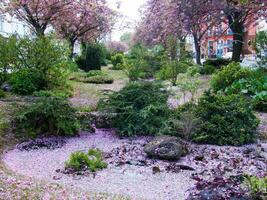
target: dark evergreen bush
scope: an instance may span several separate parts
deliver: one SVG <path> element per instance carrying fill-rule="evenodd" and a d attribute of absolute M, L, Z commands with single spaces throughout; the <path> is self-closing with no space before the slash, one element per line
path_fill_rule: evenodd
<path fill-rule="evenodd" d="M 204 94 L 200 99 L 196 111 L 196 115 L 201 121 L 200 125 L 196 132 L 193 135 L 193 141 L 200 143 L 204 143 L 222 145 L 241 145 L 249 143 L 255 141 L 256 135 L 256 130 L 258 125 L 258 121 L 252 110 L 252 106 L 240 95 L 232 95 L 224 96 L 226 95 L 213 94 L 209 91 Z"/>
<path fill-rule="evenodd" d="M 82 45 L 82 55 L 78 57 L 76 61 L 79 68 L 87 72 L 91 70 L 101 70 L 101 65 L 105 64 L 103 63 L 106 57 L 105 52 L 102 45 L 98 43 L 88 43 Z"/>
<path fill-rule="evenodd" d="M 72 136 L 78 133 L 79 124 L 76 115 L 75 109 L 71 107 L 67 101 L 60 98 L 47 97 L 45 98 L 40 98 L 35 102 L 20 109 L 17 113 L 15 119 L 15 126 L 18 133 L 25 133 L 32 137 L 36 137 L 42 135 L 48 135 L 59 136 L 57 135 Z"/>
<path fill-rule="evenodd" d="M 104 112 L 117 114 L 113 121 L 116 128 L 118 128 L 118 133 L 122 136 L 147 135 L 155 135 L 159 133 L 164 123 L 164 121 L 168 119 L 169 113 L 170 111 L 167 104 L 167 100 L 169 95 L 163 88 L 161 84 L 148 82 L 132 82 L 125 86 L 121 91 L 112 93 L 106 101 L 102 100 L 100 104 L 100 109 Z"/>
<path fill-rule="evenodd" d="M 203 64 L 204 66 L 209 65 L 215 67 L 216 69 L 220 69 L 224 66 L 226 66 L 231 63 L 231 61 L 227 59 L 219 58 L 215 59 L 207 59 Z"/>

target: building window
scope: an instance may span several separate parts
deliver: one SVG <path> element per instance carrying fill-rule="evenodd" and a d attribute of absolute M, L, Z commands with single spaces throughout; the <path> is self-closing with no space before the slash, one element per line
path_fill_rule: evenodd
<path fill-rule="evenodd" d="M 228 52 L 232 52 L 233 50 L 233 40 L 227 40 L 227 50 Z"/>

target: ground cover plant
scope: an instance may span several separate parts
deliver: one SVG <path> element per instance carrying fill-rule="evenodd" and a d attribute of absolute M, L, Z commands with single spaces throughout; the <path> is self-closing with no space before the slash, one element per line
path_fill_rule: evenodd
<path fill-rule="evenodd" d="M 37 100 L 30 105 L 23 106 L 17 113 L 14 122 L 15 127 L 17 132 L 23 136 L 23 134 L 27 134 L 24 136 L 33 137 L 33 138 L 44 135 L 63 136 L 72 136 L 78 134 L 79 123 L 76 117 L 75 111 L 66 100 L 56 97 L 44 97 Z"/>
<path fill-rule="evenodd" d="M 103 157 L 101 151 L 98 149 L 88 149 L 90 150 L 86 153 L 82 152 L 75 152 L 71 154 L 69 159 L 70 160 L 66 161 L 65 166 L 67 169 L 72 169 L 78 171 L 84 170 L 88 170 L 92 172 L 95 172 L 103 169 L 107 167 L 107 162 L 106 164 L 103 160 Z"/>
<path fill-rule="evenodd" d="M 161 126 L 162 122 L 168 118 L 169 113 L 169 109 L 167 105 L 167 100 L 169 95 L 167 91 L 164 90 L 162 85 L 158 83 L 146 82 L 135 82 L 127 84 L 121 91 L 109 95 L 108 99 L 100 101 L 100 109 L 105 112 L 112 113 L 116 113 L 116 117 L 114 119 L 114 125 L 118 130 L 119 134 L 122 136 L 147 135 L 154 135 L 158 133 Z"/>

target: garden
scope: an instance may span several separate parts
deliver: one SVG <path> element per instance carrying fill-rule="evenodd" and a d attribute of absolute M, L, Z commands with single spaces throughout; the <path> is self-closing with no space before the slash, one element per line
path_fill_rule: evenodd
<path fill-rule="evenodd" d="M 101 37 L 111 31 L 114 21 L 119 15 L 102 2 L 93 6 L 87 1 L 51 1 L 49 6 L 38 1 L 13 1 L 5 12 L 15 12 L 18 18 L 28 21 L 35 33 L 34 37 L 15 34 L 7 37 L 0 36 L 0 199 L 98 199 L 217 200 L 266 200 L 267 196 L 267 78 L 266 57 L 262 56 L 267 47 L 267 31 L 259 32 L 253 42 L 256 53 L 261 58 L 256 67 L 244 67 L 237 61 L 235 52 L 232 60 L 223 58 L 209 59 L 202 63 L 186 46 L 188 45 L 181 32 L 186 30 L 194 35 L 198 30 L 196 26 L 189 31 L 187 27 L 175 26 L 175 30 L 166 23 L 171 20 L 176 13 L 170 16 L 160 14 L 173 7 L 152 1 L 148 2 L 143 18 L 134 34 L 126 33 L 118 41 L 106 42 Z M 250 3 L 240 1 L 237 9 L 256 9 L 257 5 L 250 7 Z M 74 44 L 79 41 L 80 53 L 74 53 Z M 185 13 L 197 15 L 187 4 Z M 44 32 L 48 25 L 53 27 L 54 31 Z M 153 25 L 151 17 L 159 20 Z M 65 16 L 65 21 L 55 19 Z M 74 15 L 73 8 L 77 9 L 78 14 Z M 203 38 L 197 37 L 198 42 Z"/>

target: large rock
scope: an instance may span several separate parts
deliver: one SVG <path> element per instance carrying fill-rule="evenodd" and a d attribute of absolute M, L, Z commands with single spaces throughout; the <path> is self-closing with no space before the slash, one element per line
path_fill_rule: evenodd
<path fill-rule="evenodd" d="M 6 92 L 11 92 L 12 88 L 12 86 L 8 83 L 4 82 L 6 83 L 4 83 L 1 85 L 1 89 Z"/>
<path fill-rule="evenodd" d="M 155 158 L 163 159 L 168 160 L 178 160 L 183 154 L 183 146 L 178 138 L 174 137 L 166 136 L 159 136 L 161 137 L 157 137 L 146 145 L 144 149 L 148 156 Z"/>

